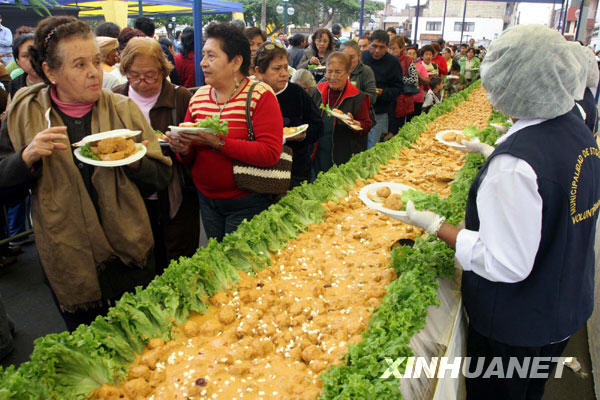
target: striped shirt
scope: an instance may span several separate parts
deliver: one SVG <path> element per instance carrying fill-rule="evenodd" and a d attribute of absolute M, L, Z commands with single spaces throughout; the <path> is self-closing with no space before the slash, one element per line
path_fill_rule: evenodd
<path fill-rule="evenodd" d="M 214 89 L 210 86 L 204 86 L 198 89 L 190 101 L 185 122 L 195 122 L 218 114 L 221 107 L 221 119 L 228 121 L 228 135 L 224 137 L 225 143 L 221 150 L 216 150 L 205 145 L 194 143 L 187 156 L 180 159 L 183 163 L 192 166 L 192 174 L 195 185 L 206 197 L 214 199 L 235 199 L 247 196 L 249 192 L 238 189 L 233 178 L 233 159 L 252 165 L 263 167 L 274 166 L 278 161 L 282 150 L 283 136 L 283 121 L 279 105 L 275 95 L 270 87 L 262 82 L 253 89 L 250 111 L 256 140 L 249 143 L 246 119 L 246 101 L 251 83 L 248 79 L 243 85 L 242 91 L 228 102 L 216 104 Z"/>

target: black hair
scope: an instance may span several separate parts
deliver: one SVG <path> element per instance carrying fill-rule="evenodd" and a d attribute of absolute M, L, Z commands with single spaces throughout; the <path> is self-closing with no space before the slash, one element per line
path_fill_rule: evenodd
<path fill-rule="evenodd" d="M 432 56 L 435 54 L 435 50 L 433 46 L 431 45 L 426 45 L 422 47 L 420 53 L 422 58 L 423 54 L 428 51 L 431 52 Z"/>
<path fill-rule="evenodd" d="M 467 55 L 470 51 L 474 51 L 473 52 L 475 56 L 477 54 L 477 50 L 475 48 L 471 47 L 470 46 L 467 50 Z"/>
<path fill-rule="evenodd" d="M 333 36 L 330 30 L 325 28 L 319 28 L 313 33 L 312 38 L 311 48 L 313 49 L 315 55 L 318 54 L 318 50 L 316 46 L 316 40 L 320 39 L 322 35 L 326 35 L 328 38 L 329 42 L 328 46 L 327 51 L 332 51 L 334 47 Z"/>
<path fill-rule="evenodd" d="M 179 39 L 180 34 L 181 36 L 182 31 L 180 30 L 176 30 L 175 33 L 175 39 Z"/>
<path fill-rule="evenodd" d="M 243 32 L 246 27 L 246 25 L 244 21 L 239 19 L 233 19 L 231 22 L 232 25 L 237 28 Z"/>
<path fill-rule="evenodd" d="M 289 43 L 292 47 L 301 46 L 305 39 L 305 37 L 303 34 L 299 33 L 296 33 L 298 34 L 294 34 L 291 38 L 288 39 Z"/>
<path fill-rule="evenodd" d="M 442 83 L 442 81 L 440 77 L 432 77 L 430 80 L 430 85 L 429 85 L 432 90 L 437 86 Z"/>
<path fill-rule="evenodd" d="M 134 28 L 135 28 L 139 30 L 149 37 L 154 37 L 155 27 L 154 21 L 149 18 L 145 17 L 140 17 L 135 20 L 134 24 Z"/>
<path fill-rule="evenodd" d="M 456 63 L 458 62 L 453 62 L 450 69 L 450 72 L 455 71 L 461 72 L 460 71 L 461 69 L 460 64 Z"/>
<path fill-rule="evenodd" d="M 259 28 L 257 27 L 247 27 L 243 32 L 244 35 L 248 40 L 249 41 L 253 39 L 257 36 L 260 36 L 262 39 L 264 43 L 267 39 L 266 33 Z"/>
<path fill-rule="evenodd" d="M 382 42 L 389 46 L 389 37 L 387 33 L 385 31 L 381 30 L 377 30 L 373 31 L 370 37 L 370 42 L 377 41 L 378 41 Z"/>
<path fill-rule="evenodd" d="M 34 35 L 33 33 L 29 33 L 27 34 L 23 34 L 19 36 L 16 37 L 13 42 L 12 49 L 14 59 L 17 60 L 19 56 L 19 49 L 25 42 L 34 40 Z"/>
<path fill-rule="evenodd" d="M 121 30 L 119 26 L 117 24 L 110 22 L 105 22 L 103 23 L 102 23 L 96 27 L 95 32 L 96 36 L 104 36 L 109 37 L 118 38 L 119 34 Z"/>
<path fill-rule="evenodd" d="M 412 45 L 412 41 L 411 40 L 408 36 L 404 36 L 404 38 L 406 46 L 408 46 Z"/>
<path fill-rule="evenodd" d="M 390 32 L 394 34 L 397 34 L 397 32 L 395 28 L 391 27 L 390 27 L 386 29 L 386 32 Z"/>
<path fill-rule="evenodd" d="M 334 24 L 332 27 L 331 31 L 333 35 L 340 35 L 342 30 L 342 26 L 339 24 Z"/>
<path fill-rule="evenodd" d="M 226 22 L 219 23 L 212 23 L 207 26 L 205 34 L 206 39 L 219 39 L 221 48 L 227 55 L 229 62 L 237 55 L 242 56 L 242 63 L 240 67 L 240 71 L 243 75 L 248 76 L 251 56 L 250 45 L 249 41 L 242 32 L 231 24 Z"/>
<path fill-rule="evenodd" d="M 169 47 L 173 46 L 173 42 L 169 39 L 168 38 L 163 36 L 158 39 L 158 42 L 162 45 Z"/>
<path fill-rule="evenodd" d="M 466 43 L 461 43 L 460 46 L 461 48 L 466 47 L 468 48 L 470 46 Z"/>
<path fill-rule="evenodd" d="M 51 16 L 40 21 L 34 34 L 34 43 L 29 49 L 30 60 L 32 67 L 36 72 L 47 84 L 51 83 L 49 79 L 43 71 L 42 65 L 45 61 L 50 69 L 55 70 L 61 67 L 64 61 L 61 54 L 58 50 L 58 46 L 61 41 L 70 38 L 93 38 L 93 35 L 88 24 L 72 16 Z"/>
<path fill-rule="evenodd" d="M 182 32 L 180 40 L 182 48 L 181 53 L 186 59 L 190 52 L 194 51 L 194 31 L 192 27 L 186 27 Z"/>

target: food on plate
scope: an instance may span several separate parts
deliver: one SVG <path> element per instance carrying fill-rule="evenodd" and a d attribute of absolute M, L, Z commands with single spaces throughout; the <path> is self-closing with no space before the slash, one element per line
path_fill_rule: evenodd
<path fill-rule="evenodd" d="M 447 141 L 459 143 L 461 143 L 465 140 L 469 140 L 470 139 L 466 136 L 460 133 L 454 132 L 448 132 L 443 135 L 443 139 Z"/>
<path fill-rule="evenodd" d="M 402 198 L 400 194 L 395 193 L 390 195 L 384 200 L 383 207 L 384 207 L 391 210 L 396 210 L 398 211 L 403 209 L 403 203 Z"/>
<path fill-rule="evenodd" d="M 376 193 L 379 197 L 386 198 L 390 196 L 391 194 L 391 189 L 387 186 L 383 186 L 379 188 L 378 188 L 376 192 Z"/>
<path fill-rule="evenodd" d="M 284 127 L 283 130 L 283 136 L 286 137 L 293 135 L 297 132 L 298 128 L 299 127 Z"/>
<path fill-rule="evenodd" d="M 121 137 L 114 137 L 112 138 L 103 139 L 96 142 L 88 143 L 81 147 L 80 154 L 86 157 L 102 161 L 113 161 L 125 159 L 135 153 L 137 150 L 135 143 L 132 139 Z"/>
<path fill-rule="evenodd" d="M 159 130 L 154 130 L 154 132 L 156 135 L 158 140 L 161 141 L 166 141 L 168 140 L 167 136 L 163 134 L 164 133 Z"/>
<path fill-rule="evenodd" d="M 179 124 L 179 127 L 186 128 L 202 128 L 207 129 L 213 131 L 217 135 L 227 136 L 228 132 L 228 122 L 225 120 L 221 120 L 219 116 L 215 115 L 215 116 L 206 118 L 202 120 L 195 122 L 183 122 Z"/>

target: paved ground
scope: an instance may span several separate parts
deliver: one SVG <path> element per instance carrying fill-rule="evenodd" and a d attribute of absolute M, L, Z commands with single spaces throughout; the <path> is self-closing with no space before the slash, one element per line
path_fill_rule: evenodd
<path fill-rule="evenodd" d="M 33 341 L 37 338 L 46 334 L 65 330 L 65 325 L 52 300 L 50 292 L 43 279 L 34 244 L 24 247 L 25 253 L 19 256 L 19 261 L 0 272 L 0 292 L 8 313 L 16 323 L 15 350 L 5 359 L 1 363 L 4 367 L 13 364 L 17 365 L 28 360 L 33 347 Z M 593 383 L 587 340 L 587 330 L 584 328 L 572 337 L 563 355 L 577 357 L 586 376 L 581 376 L 566 368 L 561 379 L 552 379 L 548 382 L 543 400 L 594 400 Z"/>

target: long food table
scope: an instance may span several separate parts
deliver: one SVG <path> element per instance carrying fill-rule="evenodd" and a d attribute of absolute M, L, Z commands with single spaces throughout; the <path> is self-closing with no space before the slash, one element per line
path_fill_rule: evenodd
<path fill-rule="evenodd" d="M 466 154 L 436 141 L 435 134 L 441 130 L 470 128 L 482 141 L 493 143 L 498 133 L 487 125 L 491 118 L 505 118 L 493 112 L 483 89 L 473 85 L 405 125 L 396 137 L 354 157 L 348 162 L 289 192 L 281 201 L 225 237 L 221 243 L 212 240 L 192 257 L 175 262 L 146 288 L 124 296 L 108 314 L 70 334 L 66 332 L 37 339 L 30 363 L 3 371 L 0 377 L 0 398 L 37 399 L 97 398 L 102 399 L 243 399 L 250 398 L 273 399 L 371 399 L 429 398 L 446 385 L 432 380 L 379 379 L 388 366 L 385 359 L 421 355 L 444 355 L 453 345 L 460 308 L 452 250 L 421 231 L 365 207 L 356 194 L 367 183 L 389 181 L 400 182 L 416 189 L 405 194 L 420 208 L 428 208 L 442 214 L 455 225 L 463 219 L 468 188 L 484 157 Z M 413 247 L 402 245 L 407 239 L 416 241 Z"/>

